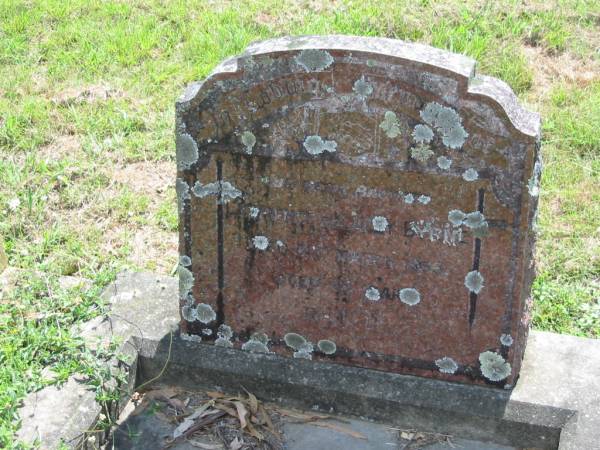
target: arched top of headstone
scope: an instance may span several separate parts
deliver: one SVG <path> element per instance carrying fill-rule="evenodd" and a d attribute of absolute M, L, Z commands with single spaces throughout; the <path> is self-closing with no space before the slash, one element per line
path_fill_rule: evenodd
<path fill-rule="evenodd" d="M 470 94 L 477 94 L 487 97 L 501 107 L 516 130 L 527 136 L 539 139 L 540 133 L 540 119 L 539 115 L 524 108 L 512 90 L 505 82 L 492 77 L 476 74 L 476 61 L 469 57 L 422 44 L 385 38 L 339 35 L 327 35 L 323 36 L 289 36 L 257 42 L 248 46 L 243 54 L 230 58 L 216 67 L 205 81 L 191 84 L 177 102 L 183 107 L 200 93 L 203 83 L 215 77 L 238 74 L 248 68 L 264 68 L 264 62 L 271 63 L 268 58 L 280 55 L 299 54 L 295 59 L 296 67 L 287 67 L 292 71 L 326 71 L 335 61 L 332 52 L 338 58 L 351 60 L 354 56 L 356 63 L 372 63 L 374 67 L 386 68 L 387 60 L 379 61 L 370 57 L 394 58 L 397 64 L 404 63 L 427 66 L 429 70 L 454 78 Z M 256 72 L 257 81 L 269 76 L 271 70 Z M 309 50 L 313 53 L 306 56 L 308 64 L 302 62 L 302 50 Z M 276 65 L 272 69 L 272 74 L 276 74 L 282 68 Z M 250 77 L 246 77 L 246 82 L 250 82 Z M 435 84 L 432 79 L 431 88 Z M 258 64 L 252 62 L 256 59 Z"/>

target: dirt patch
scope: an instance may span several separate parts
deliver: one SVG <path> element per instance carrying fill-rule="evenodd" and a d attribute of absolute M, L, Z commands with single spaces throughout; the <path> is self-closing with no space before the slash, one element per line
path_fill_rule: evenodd
<path fill-rule="evenodd" d="M 57 104 L 63 106 L 87 102 L 88 103 L 92 103 L 98 101 L 104 101 L 110 98 L 116 98 L 123 97 L 124 93 L 121 91 L 105 85 L 90 85 L 85 87 L 69 88 L 58 93 L 52 97 L 52 101 Z"/>
<path fill-rule="evenodd" d="M 170 187 L 174 187 L 174 183 L 176 176 L 176 168 L 174 162 L 146 162 L 148 161 L 129 164 L 125 166 L 112 169 L 111 173 L 107 174 L 113 181 L 128 186 L 132 191 L 149 195 L 157 194 L 164 194 Z"/>
<path fill-rule="evenodd" d="M 77 135 L 63 135 L 55 138 L 48 144 L 43 146 L 39 149 L 39 157 L 47 162 L 55 162 L 67 157 L 76 157 L 81 150 L 81 143 Z"/>
<path fill-rule="evenodd" d="M 563 82 L 576 85 L 578 87 L 584 87 L 596 80 L 600 79 L 600 64 L 594 60 L 581 60 L 566 52 L 556 55 L 550 55 L 541 47 L 524 46 L 523 51 L 527 58 L 532 69 L 534 77 L 533 90 L 535 94 L 542 96 L 548 93 L 557 82 Z"/>

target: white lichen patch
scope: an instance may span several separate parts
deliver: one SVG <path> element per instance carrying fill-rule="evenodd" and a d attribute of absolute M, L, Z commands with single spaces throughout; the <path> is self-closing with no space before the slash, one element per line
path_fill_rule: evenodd
<path fill-rule="evenodd" d="M 479 211 L 476 211 L 466 214 L 465 218 L 463 222 L 466 226 L 473 229 L 481 227 L 484 223 L 486 223 L 484 215 L 480 212 Z"/>
<path fill-rule="evenodd" d="M 376 216 L 372 218 L 372 225 L 374 230 L 378 232 L 384 232 L 387 230 L 388 226 L 388 221 L 385 217 L 381 216 Z"/>
<path fill-rule="evenodd" d="M 360 97 L 365 98 L 369 96 L 373 93 L 373 88 L 372 84 L 364 80 L 364 77 L 359 78 L 361 79 L 356 80 L 353 86 L 353 92 Z"/>
<path fill-rule="evenodd" d="M 245 150 L 247 154 L 252 154 L 252 152 L 253 148 L 256 143 L 256 138 L 254 134 L 252 132 L 248 131 L 244 131 L 241 135 L 240 139 L 246 150 Z"/>
<path fill-rule="evenodd" d="M 192 272 L 183 266 L 179 266 L 178 270 L 179 276 L 179 290 L 180 298 L 185 298 L 191 290 L 194 284 L 194 277 Z"/>
<path fill-rule="evenodd" d="M 182 170 L 189 169 L 193 164 L 197 162 L 199 156 L 198 147 L 194 139 L 187 132 L 182 134 L 178 134 L 176 138 L 176 156 L 178 168 Z"/>
<path fill-rule="evenodd" d="M 464 283 L 467 289 L 472 292 L 478 295 L 484 286 L 484 279 L 479 271 L 474 270 L 469 272 L 465 277 Z"/>
<path fill-rule="evenodd" d="M 426 195 L 420 195 L 417 200 L 418 200 L 418 202 L 424 205 L 430 203 L 431 199 L 432 198 Z"/>
<path fill-rule="evenodd" d="M 443 144 L 450 148 L 455 149 L 461 148 L 468 136 L 462 125 L 462 120 L 460 116 L 454 109 L 443 106 L 435 102 L 429 102 L 420 113 L 421 119 L 438 132 L 441 136 Z"/>
<path fill-rule="evenodd" d="M 483 376 L 493 382 L 500 381 L 508 377 L 511 373 L 511 367 L 509 363 L 505 361 L 502 356 L 494 352 L 487 351 L 480 354 L 479 359 Z"/>
<path fill-rule="evenodd" d="M 256 341 L 263 343 L 264 345 L 268 345 L 269 339 L 266 333 L 262 332 L 256 332 L 251 335 L 250 339 Z"/>
<path fill-rule="evenodd" d="M 452 164 L 452 160 L 449 158 L 445 156 L 441 156 L 437 158 L 437 164 L 439 168 L 443 170 L 449 170 Z"/>
<path fill-rule="evenodd" d="M 218 203 L 226 203 L 242 196 L 242 192 L 234 186 L 229 181 L 220 181 L 209 183 L 203 186 L 198 180 L 192 189 L 194 195 L 199 198 L 203 198 L 211 195 L 218 196 Z"/>
<path fill-rule="evenodd" d="M 197 320 L 197 313 L 196 309 L 189 305 L 184 305 L 181 309 L 181 314 L 182 318 L 188 322 L 193 322 Z"/>
<path fill-rule="evenodd" d="M 458 365 L 452 358 L 448 357 L 442 357 L 444 358 L 436 359 L 435 363 L 440 371 L 440 372 L 448 374 L 454 374 L 458 369 Z"/>
<path fill-rule="evenodd" d="M 384 131 L 388 138 L 395 138 L 401 134 L 400 125 L 398 119 L 396 115 L 393 111 L 386 111 L 384 115 L 384 120 L 380 123 L 379 127 Z"/>
<path fill-rule="evenodd" d="M 365 292 L 365 296 L 368 300 L 373 301 L 379 301 L 381 297 L 379 290 L 377 288 L 370 286 L 372 287 L 367 288 Z"/>
<path fill-rule="evenodd" d="M 208 324 L 216 319 L 216 313 L 210 305 L 203 303 L 199 303 L 196 309 L 198 319 L 201 323 Z"/>
<path fill-rule="evenodd" d="M 190 257 L 186 255 L 180 255 L 179 260 L 179 264 L 184 267 L 189 266 L 191 265 L 192 261 Z"/>
<path fill-rule="evenodd" d="M 222 181 L 221 184 L 221 201 L 224 203 L 242 196 L 242 192 L 233 186 L 230 182 Z"/>
<path fill-rule="evenodd" d="M 212 329 L 208 328 L 205 328 L 201 330 L 202 334 L 206 336 L 211 336 L 213 333 Z"/>
<path fill-rule="evenodd" d="M 462 225 L 467 215 L 463 212 L 455 209 L 448 212 L 448 221 L 454 226 L 458 226 Z"/>
<path fill-rule="evenodd" d="M 413 194 L 411 193 L 409 193 L 404 196 L 404 202 L 408 204 L 412 204 L 413 203 L 415 199 Z"/>
<path fill-rule="evenodd" d="M 489 226 L 487 221 L 483 221 L 482 224 L 472 229 L 473 235 L 477 238 L 482 238 L 486 237 L 489 233 Z"/>
<path fill-rule="evenodd" d="M 514 341 L 511 335 L 509 334 L 502 334 L 500 337 L 500 341 L 502 345 L 508 347 L 512 346 L 512 345 Z"/>
<path fill-rule="evenodd" d="M 431 148 L 426 144 L 419 144 L 411 149 L 411 157 L 415 160 L 424 163 L 428 161 L 434 154 Z"/>
<path fill-rule="evenodd" d="M 298 350 L 302 348 L 307 344 L 307 340 L 303 336 L 296 333 L 287 333 L 284 337 L 284 341 L 287 346 L 295 350 Z"/>
<path fill-rule="evenodd" d="M 305 343 L 301 345 L 296 349 L 298 350 L 293 353 L 293 357 L 303 359 L 312 360 L 312 354 L 314 349 L 313 344 L 309 342 L 305 342 Z"/>
<path fill-rule="evenodd" d="M 209 183 L 204 185 L 197 180 L 192 189 L 193 194 L 197 197 L 202 198 L 212 195 L 219 195 L 220 191 L 220 187 L 221 187 L 219 182 L 215 182 Z"/>
<path fill-rule="evenodd" d="M 257 218 L 260 212 L 259 208 L 255 207 L 251 207 L 250 209 L 249 207 L 249 216 L 250 218 L 255 219 Z"/>
<path fill-rule="evenodd" d="M 475 181 L 479 178 L 478 172 L 473 168 L 469 168 L 462 174 L 462 178 L 466 181 L 470 182 Z"/>
<path fill-rule="evenodd" d="M 323 353 L 329 355 L 330 355 L 334 354 L 337 350 L 336 343 L 330 340 L 319 340 L 317 344 L 318 349 Z"/>
<path fill-rule="evenodd" d="M 420 143 L 427 143 L 431 142 L 434 136 L 433 130 L 429 126 L 421 124 L 417 124 L 414 129 L 412 135 L 415 142 Z"/>
<path fill-rule="evenodd" d="M 402 302 L 408 305 L 413 306 L 417 304 L 421 301 L 421 297 L 419 292 L 413 288 L 404 288 L 399 291 L 399 297 Z"/>
<path fill-rule="evenodd" d="M 539 195 L 540 187 L 539 189 L 540 183 L 541 172 L 542 166 L 540 161 L 536 161 L 534 165 L 534 170 L 532 176 L 528 182 L 528 191 L 531 197 L 536 197 Z"/>
<path fill-rule="evenodd" d="M 312 49 L 304 49 L 295 58 L 296 62 L 308 72 L 318 71 L 322 71 L 330 66 L 334 62 L 334 58 L 326 50 Z"/>
<path fill-rule="evenodd" d="M 323 140 L 320 136 L 316 135 L 312 135 L 306 137 L 303 145 L 307 152 L 312 155 L 317 155 L 321 154 L 326 151 L 332 153 L 337 151 L 337 143 L 332 140 Z"/>
<path fill-rule="evenodd" d="M 233 331 L 231 327 L 225 324 L 221 324 L 218 329 L 217 333 L 217 337 L 225 339 L 230 340 L 233 338 Z"/>
<path fill-rule="evenodd" d="M 252 238 L 252 243 L 255 248 L 262 251 L 266 250 L 268 248 L 269 242 L 268 238 L 265 236 L 256 236 Z"/>
<path fill-rule="evenodd" d="M 180 333 L 180 338 L 183 340 L 191 342 L 201 342 L 202 340 L 201 336 L 197 335 L 190 334 L 186 333 Z"/>
<path fill-rule="evenodd" d="M 177 178 L 175 188 L 176 186 L 176 191 L 178 207 L 179 213 L 183 212 L 184 206 L 184 201 L 191 199 L 190 191 L 190 187 L 186 181 L 180 178 Z"/>
<path fill-rule="evenodd" d="M 229 340 L 220 337 L 215 340 L 214 345 L 227 348 L 231 348 L 233 347 L 233 343 Z"/>
<path fill-rule="evenodd" d="M 250 339 L 250 340 L 243 344 L 242 346 L 242 350 L 248 351 L 254 353 L 269 353 L 269 349 L 267 345 L 261 342 L 256 340 Z"/>

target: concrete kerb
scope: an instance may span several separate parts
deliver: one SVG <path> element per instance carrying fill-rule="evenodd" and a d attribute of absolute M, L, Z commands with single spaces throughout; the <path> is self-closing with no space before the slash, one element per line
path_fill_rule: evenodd
<path fill-rule="evenodd" d="M 596 340 L 531 331 L 520 380 L 512 391 L 466 385 L 333 364 L 285 358 L 275 355 L 251 353 L 185 341 L 171 333 L 179 320 L 177 305 L 177 279 L 145 273 L 124 273 L 104 292 L 111 304 L 110 320 L 90 322 L 82 333 L 88 338 L 115 336 L 123 340 L 122 349 L 131 355 L 132 361 L 126 393 L 162 373 L 160 382 L 194 389 L 205 388 L 236 392 L 246 388 L 265 401 L 273 401 L 289 406 L 315 409 L 390 423 L 401 428 L 412 428 L 519 447 L 568 450 L 600 449 L 600 343 Z M 59 388 L 49 387 L 28 396 L 21 411 L 22 425 L 18 438 L 29 442 L 41 437 L 43 448 L 55 448 L 62 440 L 77 448 L 97 448 L 100 437 L 85 432 L 94 429 L 102 409 L 75 377 L 68 382 Z M 44 421 L 48 414 L 54 414 L 52 424 Z M 55 414 L 57 403 L 61 405 L 62 415 Z"/>

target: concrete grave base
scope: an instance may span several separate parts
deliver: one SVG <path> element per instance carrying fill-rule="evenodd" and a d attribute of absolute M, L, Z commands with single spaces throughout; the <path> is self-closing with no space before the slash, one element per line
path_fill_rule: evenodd
<path fill-rule="evenodd" d="M 124 346 L 136 349 L 131 374 L 135 373 L 137 386 L 161 374 L 160 383 L 179 385 L 188 389 L 215 388 L 236 392 L 246 388 L 264 401 L 273 401 L 289 406 L 314 409 L 389 423 L 399 428 L 409 428 L 453 435 L 457 437 L 522 448 L 585 450 L 600 449 L 600 341 L 542 332 L 531 332 L 519 381 L 512 391 L 447 382 L 313 361 L 292 359 L 270 354 L 256 354 L 183 340 L 173 330 L 177 320 L 177 283 L 175 279 L 148 274 L 124 273 L 106 291 L 112 305 L 111 319 L 86 328 L 85 335 L 108 337 L 112 332 L 124 340 Z M 43 437 L 51 436 L 55 444 L 62 429 L 58 419 L 49 424 L 43 422 L 44 408 L 53 408 L 45 394 L 66 396 L 71 382 L 61 389 L 47 388 L 26 398 L 27 413 L 22 412 L 23 423 L 20 438 L 27 441 L 37 437 L 42 441 L 42 449 L 55 447 Z M 71 411 L 63 411 L 65 426 L 62 431 L 71 433 L 66 440 L 82 444 L 85 440 L 74 440 L 72 436 L 93 428 L 94 422 L 78 423 L 77 430 L 70 428 L 68 418 L 80 414 L 81 408 L 94 409 L 92 396 L 81 395 L 79 386 L 72 390 L 78 399 Z M 45 401 L 32 408 L 32 402 L 44 395 Z"/>

